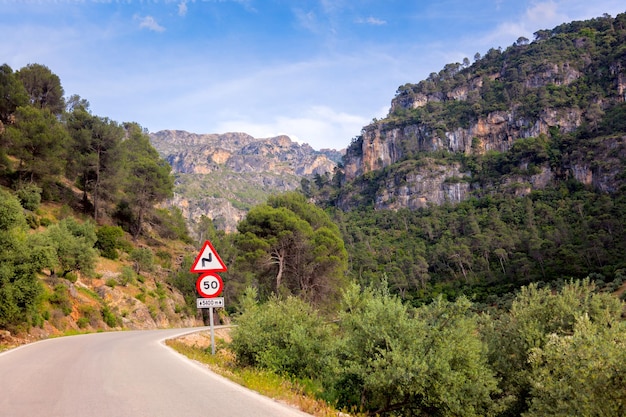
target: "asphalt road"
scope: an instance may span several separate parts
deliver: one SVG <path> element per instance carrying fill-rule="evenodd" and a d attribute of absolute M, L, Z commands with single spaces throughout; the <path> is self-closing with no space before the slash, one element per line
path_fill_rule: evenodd
<path fill-rule="evenodd" d="M 216 375 L 165 346 L 162 340 L 189 332 L 194 329 L 163 330 L 99 333 L 51 339 L 23 346 L 0 354 L 0 417 L 212 417 L 302 417 L 308 415 L 257 394 Z"/>

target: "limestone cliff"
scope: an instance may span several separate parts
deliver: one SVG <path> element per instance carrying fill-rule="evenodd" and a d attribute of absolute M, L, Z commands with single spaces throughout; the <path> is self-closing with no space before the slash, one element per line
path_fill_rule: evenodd
<path fill-rule="evenodd" d="M 372 193 L 369 203 L 380 209 L 417 208 L 426 205 L 460 201 L 472 195 L 484 195 L 492 188 L 518 195 L 549 186 L 557 181 L 572 178 L 604 192 L 616 192 L 624 181 L 623 177 L 625 144 L 619 129 L 626 96 L 626 57 L 622 54 L 626 15 L 620 15 L 615 19 L 608 17 L 562 25 L 550 31 L 541 32 L 531 44 L 521 40 L 504 51 L 493 49 L 473 64 L 450 64 L 417 84 L 407 84 L 399 88 L 387 116 L 363 128 L 362 133 L 348 148 L 343 163 L 343 189 L 336 204 L 346 209 L 361 199 L 357 194 Z M 467 162 L 476 161 L 483 155 L 507 154 L 518 141 L 547 137 L 550 158 L 541 158 L 540 164 L 531 154 L 517 159 L 515 171 L 495 180 L 480 178 Z M 616 26 L 621 28 L 616 39 Z M 366 183 L 376 180 L 376 186 Z"/>
<path fill-rule="evenodd" d="M 244 133 L 196 134 L 183 131 L 166 130 L 150 134 L 152 144 L 162 157 L 170 163 L 176 176 L 175 196 L 167 204 L 180 208 L 192 229 L 202 215 L 211 218 L 218 228 L 230 232 L 234 230 L 249 208 L 264 201 L 271 194 L 294 190 L 299 186 L 302 178 L 333 172 L 337 164 L 330 157 L 336 158 L 337 151 L 331 150 L 316 151 L 307 144 L 298 144 L 286 136 L 258 139 Z"/>

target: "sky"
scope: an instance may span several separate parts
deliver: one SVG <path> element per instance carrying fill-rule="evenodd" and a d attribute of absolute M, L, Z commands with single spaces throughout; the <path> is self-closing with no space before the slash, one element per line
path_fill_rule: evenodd
<path fill-rule="evenodd" d="M 490 48 L 507 47 L 523 36 L 533 41 L 536 30 L 551 29 L 562 23 L 626 12 L 623 0 L 281 0 L 0 0 L 0 59 L 16 71 L 31 63 L 43 64 L 60 77 L 66 96 L 76 94 L 89 101 L 91 113 L 120 122 L 134 121 L 151 132 L 173 129 L 197 133 L 245 132 L 260 139 L 285 134 L 300 143 L 309 143 L 314 149 L 347 147 L 368 123 L 387 114 L 398 87 L 407 83 L 417 83 L 450 63 L 461 62 L 466 56 L 472 62 L 476 53 L 485 54 Z"/>

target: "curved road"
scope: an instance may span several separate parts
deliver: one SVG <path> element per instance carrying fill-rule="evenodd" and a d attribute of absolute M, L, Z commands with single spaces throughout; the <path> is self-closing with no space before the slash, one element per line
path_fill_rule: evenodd
<path fill-rule="evenodd" d="M 201 417 L 303 417 L 308 415 L 255 393 L 216 375 L 165 346 L 162 340 L 207 328 L 99 333 L 50 339 L 17 348 L 0 354 L 0 416 L 15 417 Z"/>

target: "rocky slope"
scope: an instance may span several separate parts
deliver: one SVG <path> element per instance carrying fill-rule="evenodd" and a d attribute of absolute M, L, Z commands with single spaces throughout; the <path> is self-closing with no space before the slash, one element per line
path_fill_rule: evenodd
<path fill-rule="evenodd" d="M 341 154 L 334 150 L 316 151 L 307 144 L 299 145 L 286 136 L 258 139 L 244 133 L 196 134 L 183 131 L 166 130 L 150 134 L 152 143 L 162 157 L 170 163 L 177 178 L 174 198 L 168 203 L 181 209 L 192 230 L 202 215 L 210 217 L 218 228 L 230 232 L 236 230 L 236 224 L 242 219 L 249 208 L 264 201 L 271 194 L 293 190 L 299 187 L 302 178 L 333 172 L 336 167 L 336 161 Z"/>
<path fill-rule="evenodd" d="M 419 83 L 401 86 L 392 102 L 388 116 L 365 127 L 347 150 L 344 162 L 344 186 L 351 184 L 341 195 L 336 205 L 347 209 L 361 202 L 359 195 L 375 186 L 374 206 L 379 209 L 415 208 L 464 200 L 471 195 L 488 193 L 490 188 L 504 189 L 518 195 L 553 184 L 554 180 L 572 178 L 606 192 L 616 192 L 624 183 L 623 171 L 626 152 L 626 138 L 615 129 L 616 121 L 607 121 L 609 114 L 620 114 L 624 108 L 626 85 L 626 59 L 622 51 L 626 32 L 626 14 L 614 18 L 608 17 L 562 25 L 550 31 L 539 31 L 534 42 L 520 40 L 505 51 L 493 49 L 472 65 L 449 64 L 440 72 Z M 547 138 L 553 155 L 536 166 L 535 155 L 519 158 L 516 172 L 491 181 L 479 180 L 463 160 L 509 152 L 520 139 Z M 581 140 L 577 143 L 556 143 L 564 137 Z M 376 177 L 377 185 L 368 184 L 368 178 Z"/>

